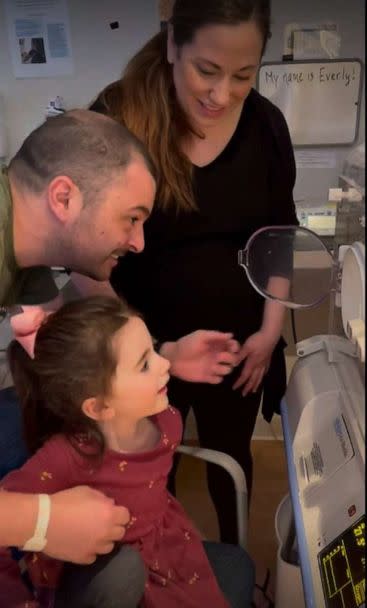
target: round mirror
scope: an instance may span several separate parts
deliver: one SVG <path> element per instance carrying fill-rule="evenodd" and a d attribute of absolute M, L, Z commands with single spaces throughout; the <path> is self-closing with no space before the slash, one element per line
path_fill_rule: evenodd
<path fill-rule="evenodd" d="M 270 226 L 261 229 L 254 233 L 247 242 L 245 249 L 239 251 L 239 263 L 245 270 L 248 278 L 255 290 L 268 299 L 276 300 L 291 308 L 309 308 L 317 305 L 329 294 L 334 285 L 335 266 L 331 254 L 318 236 L 313 232 L 306 228 L 294 226 Z"/>

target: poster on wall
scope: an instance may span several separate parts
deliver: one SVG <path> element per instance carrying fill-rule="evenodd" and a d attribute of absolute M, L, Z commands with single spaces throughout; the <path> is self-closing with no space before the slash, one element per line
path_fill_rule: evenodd
<path fill-rule="evenodd" d="M 304 23 L 300 24 L 294 23 L 289 23 L 284 27 L 283 61 L 313 59 L 334 59 L 339 58 L 341 42 L 341 37 L 338 31 L 338 25 L 332 21 L 325 23 Z"/>
<path fill-rule="evenodd" d="M 4 4 L 7 23 L 9 46 L 15 78 L 31 78 L 53 77 L 73 74 L 73 68 L 69 18 L 66 0 L 5 0 Z"/>

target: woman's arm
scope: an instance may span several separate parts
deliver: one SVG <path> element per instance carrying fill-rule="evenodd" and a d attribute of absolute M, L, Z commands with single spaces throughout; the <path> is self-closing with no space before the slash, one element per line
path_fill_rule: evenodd
<path fill-rule="evenodd" d="M 274 347 L 279 339 L 282 332 L 286 310 L 285 306 L 275 301 L 270 300 L 266 300 L 264 307 L 263 318 L 260 331 L 267 335 L 270 341 L 274 342 Z M 290 280 L 282 277 L 271 276 L 268 281 L 266 291 L 274 297 L 276 297 L 282 300 L 286 300 L 289 298 L 290 286 Z"/>

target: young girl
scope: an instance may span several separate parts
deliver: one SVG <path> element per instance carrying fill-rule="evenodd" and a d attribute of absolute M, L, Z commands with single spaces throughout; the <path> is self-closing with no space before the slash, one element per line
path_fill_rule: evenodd
<path fill-rule="evenodd" d="M 50 316 L 39 310 L 29 310 L 12 318 L 15 339 L 9 347 L 9 359 L 16 388 L 22 404 L 26 439 L 33 455 L 21 469 L 8 475 L 1 484 L 2 490 L 39 492 L 47 495 L 77 485 L 88 485 L 100 490 L 120 504 L 127 505 L 131 517 L 123 540 L 138 550 L 146 566 L 148 574 L 143 603 L 146 608 L 227 608 L 229 604 L 218 586 L 199 536 L 180 505 L 167 491 L 166 484 L 176 446 L 181 442 L 182 424 L 180 414 L 168 404 L 167 385 L 169 378 L 169 362 L 155 352 L 150 334 L 141 318 L 130 311 L 122 301 L 102 296 L 69 303 Z M 31 553 L 26 556 L 28 572 L 36 594 L 31 593 L 23 584 L 9 555 L 2 557 L 0 571 L 0 605 L 30 607 L 44 605 L 42 598 L 49 597 L 58 584 L 63 563 L 52 560 L 41 553 Z"/>

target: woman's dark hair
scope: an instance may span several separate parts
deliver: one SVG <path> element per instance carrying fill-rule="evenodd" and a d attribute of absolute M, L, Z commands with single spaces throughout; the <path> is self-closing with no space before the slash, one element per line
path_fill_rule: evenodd
<path fill-rule="evenodd" d="M 183 140 L 194 130 L 176 100 L 172 71 L 172 67 L 167 61 L 167 28 L 152 38 L 128 63 L 121 79 L 107 86 L 93 103 L 91 109 L 106 113 L 122 123 L 145 144 L 158 171 L 157 190 L 157 204 L 165 209 L 171 205 L 179 210 L 192 210 L 196 208 L 192 187 L 192 164 L 184 153 L 182 147 Z M 196 32 L 202 27 L 210 24 L 237 25 L 243 22 L 254 21 L 263 37 L 263 54 L 270 34 L 270 20 L 271 4 L 270 0 L 176 0 L 170 21 L 175 44 L 180 47 L 192 41 Z"/>
<path fill-rule="evenodd" d="M 270 35 L 270 27 L 271 5 L 271 0 L 177 0 L 174 3 L 170 22 L 173 28 L 173 33 L 174 41 L 177 47 L 181 47 L 185 44 L 192 42 L 194 36 L 197 30 L 209 24 L 236 25 L 242 22 L 246 22 L 251 21 L 255 22 L 261 33 L 263 38 L 263 45 L 262 54 L 264 53 L 267 41 Z"/>
<path fill-rule="evenodd" d="M 88 456 L 99 457 L 103 454 L 105 443 L 103 435 L 95 421 L 84 414 L 81 407 L 84 399 L 108 394 L 117 363 L 112 344 L 112 338 L 127 322 L 134 314 L 123 301 L 113 297 L 96 296 L 67 303 L 55 313 L 51 314 L 37 332 L 33 360 L 16 340 L 12 341 L 8 348 L 8 357 L 16 391 L 22 407 L 24 436 L 29 450 L 33 453 L 54 435 L 60 433 L 65 435 L 79 452 Z M 86 435 L 93 449 L 88 448 L 88 453 L 81 452 L 79 435 Z"/>

